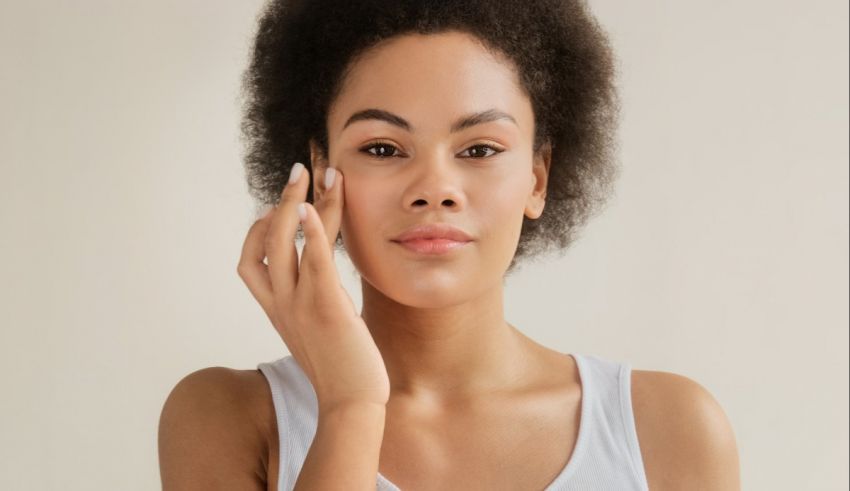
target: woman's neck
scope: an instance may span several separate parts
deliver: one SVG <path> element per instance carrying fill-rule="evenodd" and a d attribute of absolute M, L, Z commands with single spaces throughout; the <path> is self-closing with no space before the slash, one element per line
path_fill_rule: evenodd
<path fill-rule="evenodd" d="M 504 319 L 502 284 L 464 302 L 443 308 L 419 308 L 401 304 L 387 297 L 363 279 L 363 308 L 361 313 L 384 359 L 391 385 L 392 396 L 402 396 L 448 402 L 521 386 L 526 376 L 530 373 L 534 343 Z"/>

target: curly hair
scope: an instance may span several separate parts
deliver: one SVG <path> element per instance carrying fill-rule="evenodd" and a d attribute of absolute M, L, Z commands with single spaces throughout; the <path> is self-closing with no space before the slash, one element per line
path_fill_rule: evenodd
<path fill-rule="evenodd" d="M 250 62 L 241 80 L 244 111 L 241 127 L 249 192 L 259 206 L 277 203 L 294 161 L 310 166 L 309 140 L 314 140 L 325 157 L 328 153 L 327 114 L 353 64 L 371 47 L 396 36 L 415 33 L 424 34 L 459 31 L 475 36 L 485 48 L 512 62 L 532 106 L 535 128 L 533 147 L 536 154 L 548 142 L 552 151 L 544 211 L 537 220 L 524 218 L 519 243 L 508 272 L 521 260 L 546 252 L 563 252 L 577 237 L 578 229 L 600 210 L 610 195 L 617 175 L 615 135 L 620 107 L 615 84 L 615 60 L 608 38 L 582 0 L 360 0 L 271 0 L 260 14 Z M 313 203 L 312 188 L 308 192 L 307 201 Z M 341 233 L 335 241 L 341 247 Z"/>

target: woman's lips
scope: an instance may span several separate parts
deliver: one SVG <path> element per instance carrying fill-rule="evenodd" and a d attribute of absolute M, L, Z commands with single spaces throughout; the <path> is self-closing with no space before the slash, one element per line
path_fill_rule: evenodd
<path fill-rule="evenodd" d="M 437 255 L 447 253 L 463 247 L 471 241 L 459 241 L 442 238 L 424 239 L 423 238 L 407 240 L 402 242 L 396 241 L 396 243 L 403 246 L 409 250 L 421 254 Z"/>

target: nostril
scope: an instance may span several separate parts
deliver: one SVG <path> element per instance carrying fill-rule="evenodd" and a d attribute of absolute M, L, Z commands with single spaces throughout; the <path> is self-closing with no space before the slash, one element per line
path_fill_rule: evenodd
<path fill-rule="evenodd" d="M 415 206 L 426 206 L 428 205 L 428 201 L 424 199 L 418 199 L 412 204 Z M 456 204 L 455 200 L 450 199 L 446 199 L 441 202 L 443 206 L 455 206 Z"/>

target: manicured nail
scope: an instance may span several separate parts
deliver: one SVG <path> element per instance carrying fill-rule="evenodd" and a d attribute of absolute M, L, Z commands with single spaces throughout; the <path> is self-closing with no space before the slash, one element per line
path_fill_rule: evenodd
<path fill-rule="evenodd" d="M 306 218 L 307 212 L 306 207 L 304 203 L 300 203 L 297 207 L 297 211 L 300 221 L 303 222 Z"/>
<path fill-rule="evenodd" d="M 328 167 L 326 171 L 324 180 L 324 184 L 325 190 L 329 190 L 332 187 L 335 180 L 336 173 L 336 169 Z"/>
<path fill-rule="evenodd" d="M 300 176 L 305 166 L 297 161 L 293 166 L 290 173 L 289 180 L 289 184 L 296 182 Z"/>

